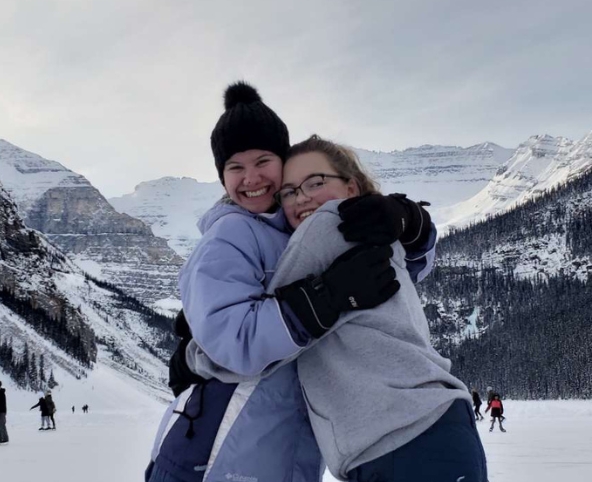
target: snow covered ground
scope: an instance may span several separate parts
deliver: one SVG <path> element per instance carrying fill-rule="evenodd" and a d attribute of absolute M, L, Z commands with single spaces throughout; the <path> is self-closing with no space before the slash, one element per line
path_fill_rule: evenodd
<path fill-rule="evenodd" d="M 58 393 L 55 398 L 59 408 L 56 431 L 38 432 L 38 412 L 26 410 L 36 402 L 34 395 L 20 394 L 9 400 L 8 428 L 11 440 L 8 445 L 0 446 L 0 481 L 5 482 L 106 482 L 142 482 L 153 436 L 164 405 L 145 403 L 134 404 L 129 395 L 123 403 L 114 405 L 109 401 L 97 401 L 93 409 L 93 399 L 87 400 L 91 413 L 83 414 L 78 406 L 74 415 L 69 408 L 71 404 Z M 522 402 L 506 401 L 505 405 L 507 418 L 505 434 L 498 431 L 488 433 L 489 421 L 480 422 L 479 428 L 487 455 L 491 482 L 556 482 L 560 481 L 585 482 L 592 480 L 592 401 L 548 401 Z M 324 482 L 334 482 L 333 478 L 327 473 Z"/>

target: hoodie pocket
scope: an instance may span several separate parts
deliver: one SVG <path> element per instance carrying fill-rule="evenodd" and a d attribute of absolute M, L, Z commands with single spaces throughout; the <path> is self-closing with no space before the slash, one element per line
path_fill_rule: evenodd
<path fill-rule="evenodd" d="M 333 424 L 329 418 L 321 414 L 311 401 L 303 385 L 302 388 L 302 392 L 309 414 L 310 421 L 318 444 L 324 457 L 328 459 L 332 456 L 330 455 L 337 452 L 342 455 L 346 455 L 339 450 Z"/>

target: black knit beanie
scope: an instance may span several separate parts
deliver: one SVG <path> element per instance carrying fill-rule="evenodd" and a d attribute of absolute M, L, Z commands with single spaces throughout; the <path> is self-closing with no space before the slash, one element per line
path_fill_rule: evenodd
<path fill-rule="evenodd" d="M 223 182 L 223 172 L 225 164 L 234 154 L 252 149 L 257 149 L 269 151 L 277 155 L 284 161 L 289 145 L 289 135 L 287 127 L 274 111 L 264 104 L 256 89 L 244 82 L 237 82 L 226 89 L 224 96 L 225 111 L 218 121 L 211 135 L 211 145 L 220 180 Z"/>

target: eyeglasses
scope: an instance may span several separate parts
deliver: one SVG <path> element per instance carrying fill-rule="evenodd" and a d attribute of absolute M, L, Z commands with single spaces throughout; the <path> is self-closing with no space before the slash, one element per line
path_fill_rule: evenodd
<path fill-rule="evenodd" d="M 305 179 L 298 187 L 288 187 L 281 189 L 273 195 L 277 203 L 283 206 L 287 205 L 291 205 L 296 202 L 298 191 L 301 191 L 304 196 L 313 197 L 326 185 L 328 179 L 340 179 L 346 182 L 350 180 L 343 176 L 327 174 L 314 174 Z"/>

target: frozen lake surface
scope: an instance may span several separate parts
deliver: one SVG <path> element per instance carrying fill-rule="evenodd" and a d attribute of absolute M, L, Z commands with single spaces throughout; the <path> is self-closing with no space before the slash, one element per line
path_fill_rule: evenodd
<path fill-rule="evenodd" d="M 98 409 L 84 415 L 78 407 L 74 414 L 64 406 L 57 414 L 58 430 L 39 433 L 38 411 L 25 411 L 36 402 L 33 394 L 30 404 L 21 409 L 13 403 L 9 406 L 8 427 L 11 440 L 8 445 L 0 446 L 0 481 L 5 482 L 142 482 L 154 433 L 164 406 L 159 404 L 139 406 L 135 409 L 129 405 L 114 409 Z M 491 482 L 587 482 L 592 480 L 592 401 L 543 401 L 525 402 L 505 401 L 505 408 L 507 433 L 501 433 L 497 428 L 490 434 L 488 419 L 479 423 L 479 429 L 486 451 Z M 324 482 L 334 482 L 333 478 L 327 473 Z"/>

